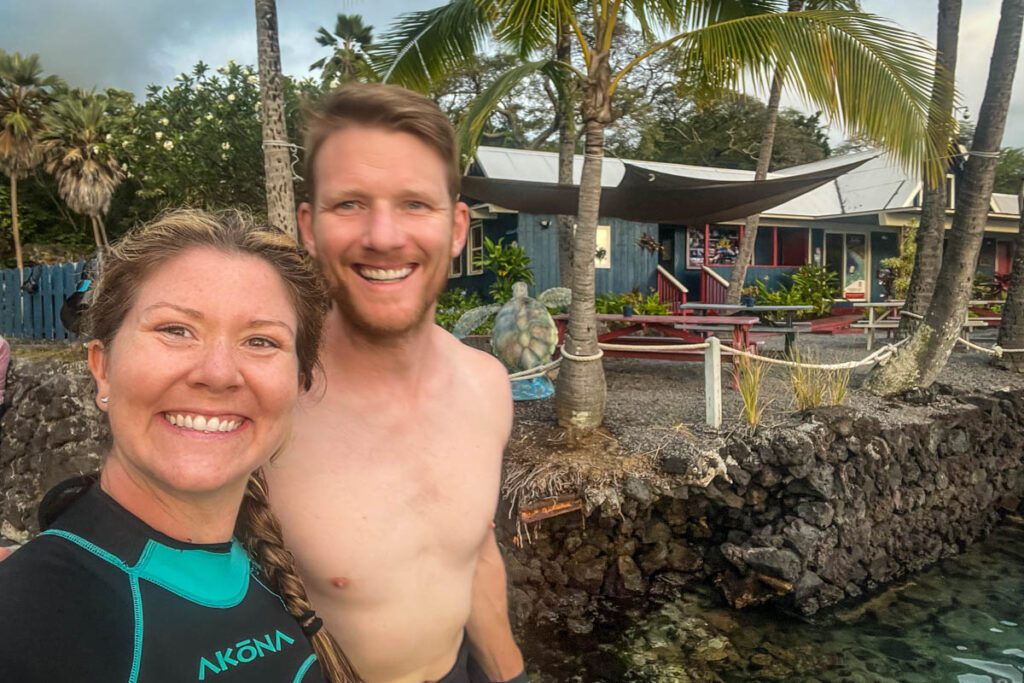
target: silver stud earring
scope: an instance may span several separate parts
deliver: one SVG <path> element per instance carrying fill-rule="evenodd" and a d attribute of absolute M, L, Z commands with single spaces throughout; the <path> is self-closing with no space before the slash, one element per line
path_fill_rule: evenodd
<path fill-rule="evenodd" d="M 103 396 L 105 397 L 100 397 L 100 402 L 104 404 L 108 404 L 110 399 L 109 396 Z"/>

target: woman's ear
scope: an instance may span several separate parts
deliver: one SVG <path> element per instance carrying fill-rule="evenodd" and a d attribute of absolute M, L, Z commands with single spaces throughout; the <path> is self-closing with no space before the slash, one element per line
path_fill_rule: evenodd
<path fill-rule="evenodd" d="M 93 340 L 88 343 L 87 350 L 87 359 L 89 368 L 97 385 L 96 405 L 102 411 L 106 412 L 110 395 L 110 388 L 107 375 L 108 369 L 108 358 L 107 351 L 102 343 L 97 340 Z"/>

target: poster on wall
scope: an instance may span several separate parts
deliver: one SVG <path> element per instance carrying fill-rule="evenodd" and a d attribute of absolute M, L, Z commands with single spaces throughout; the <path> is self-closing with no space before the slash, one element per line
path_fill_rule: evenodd
<path fill-rule="evenodd" d="M 687 238 L 686 242 L 687 246 L 686 269 L 700 269 L 704 264 L 704 230 L 699 228 L 687 227 Z"/>
<path fill-rule="evenodd" d="M 739 229 L 734 227 L 713 226 L 709 229 L 708 250 L 708 256 L 707 261 L 709 265 L 730 266 L 735 265 L 739 247 Z"/>

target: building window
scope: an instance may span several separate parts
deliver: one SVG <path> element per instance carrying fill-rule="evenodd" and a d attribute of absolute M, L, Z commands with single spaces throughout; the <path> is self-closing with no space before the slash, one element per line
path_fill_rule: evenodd
<path fill-rule="evenodd" d="M 451 259 L 448 275 L 449 279 L 461 277 L 463 273 L 463 260 L 464 252 L 461 252 Z"/>
<path fill-rule="evenodd" d="M 709 226 L 707 230 L 707 238 L 706 261 L 707 265 L 724 266 L 734 266 L 740 245 L 740 228 L 729 226 Z"/>
<path fill-rule="evenodd" d="M 597 226 L 596 239 L 595 268 L 607 269 L 611 268 L 611 227 L 607 225 Z"/>
<path fill-rule="evenodd" d="M 484 245 L 483 236 L 483 224 L 481 220 L 475 220 L 471 222 L 469 230 L 467 274 L 471 276 L 483 274 L 483 249 Z"/>

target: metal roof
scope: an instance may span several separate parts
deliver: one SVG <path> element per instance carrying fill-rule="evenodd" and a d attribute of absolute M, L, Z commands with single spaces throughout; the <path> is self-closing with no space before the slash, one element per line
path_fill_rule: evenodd
<path fill-rule="evenodd" d="M 813 218 L 839 217 L 913 208 L 914 198 L 921 186 L 918 175 L 909 172 L 886 154 L 870 150 L 770 172 L 767 178 L 779 178 L 822 170 L 842 165 L 867 157 L 868 161 L 858 168 L 820 187 L 767 211 L 762 215 Z M 551 183 L 557 182 L 557 153 L 482 146 L 477 151 L 477 162 L 486 177 L 492 178 Z M 753 171 L 696 166 L 605 157 L 602 167 L 602 185 L 606 187 L 618 186 L 624 174 L 623 161 L 665 173 L 706 179 L 713 182 L 753 180 Z M 995 194 L 992 200 L 999 213 L 1017 215 L 1017 199 L 1015 195 Z M 574 183 L 580 183 L 583 155 L 576 155 L 574 159 Z"/>

